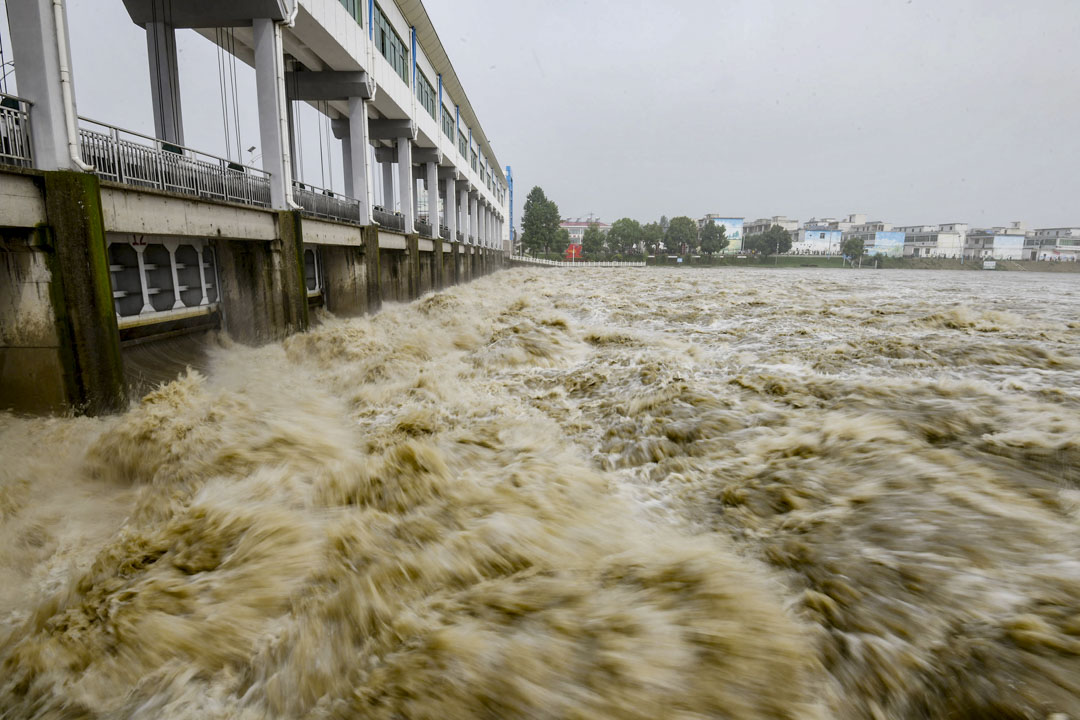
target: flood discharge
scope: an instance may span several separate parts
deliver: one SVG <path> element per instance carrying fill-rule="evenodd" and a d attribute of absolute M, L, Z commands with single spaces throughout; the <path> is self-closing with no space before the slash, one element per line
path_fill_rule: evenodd
<path fill-rule="evenodd" d="M 206 364 L 153 391 L 122 417 L 26 419 L 0 414 L 0 716 L 14 718 L 1079 718 L 1080 702 L 1080 285 L 1072 276 L 996 273 L 615 269 L 507 271 L 360 319 L 334 319 L 280 344 L 254 349 L 217 339 Z"/>

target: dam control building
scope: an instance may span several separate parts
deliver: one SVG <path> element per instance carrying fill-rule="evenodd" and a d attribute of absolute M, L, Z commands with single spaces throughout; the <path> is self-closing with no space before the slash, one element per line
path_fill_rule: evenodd
<path fill-rule="evenodd" d="M 321 306 L 341 316 L 375 311 L 384 300 L 402 301 L 500 268 L 510 244 L 510 172 L 499 161 L 421 0 L 120 0 L 132 22 L 145 30 L 155 132 L 151 137 L 79 116 L 74 91 L 80 68 L 72 66 L 65 0 L 22 0 L 6 4 L 17 91 L 0 99 L 0 407 L 32 412 L 68 409 L 97 414 L 126 406 L 125 363 L 159 341 L 221 328 L 241 342 L 269 342 L 309 327 L 311 308 Z M 207 154 L 186 144 L 176 37 L 178 29 L 193 29 L 234 59 L 255 69 L 261 167 Z M 305 102 L 324 115 L 341 147 L 344 193 L 314 187 L 297 179 L 295 106 Z"/>

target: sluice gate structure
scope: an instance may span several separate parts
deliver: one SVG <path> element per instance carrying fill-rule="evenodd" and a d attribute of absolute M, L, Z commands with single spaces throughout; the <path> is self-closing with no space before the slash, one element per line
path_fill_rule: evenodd
<path fill-rule="evenodd" d="M 314 306 L 345 316 L 377 311 L 383 301 L 408 301 L 427 291 L 466 281 L 504 266 L 510 247 L 510 173 L 501 169 L 423 5 L 417 0 L 256 0 L 223 3 L 194 0 L 122 0 L 132 21 L 146 30 L 155 134 L 137 133 L 77 115 L 64 0 L 27 0 L 7 5 L 19 95 L 0 95 L 0 407 L 23 412 L 75 411 L 96 414 L 126 407 L 125 356 L 132 348 L 220 328 L 240 342 L 262 344 L 308 328 Z M 255 69 L 262 167 L 207 154 L 185 144 L 175 32 L 190 27 Z M 294 104 L 307 102 L 327 115 L 342 152 L 344 193 L 302 183 L 295 169 Z"/>

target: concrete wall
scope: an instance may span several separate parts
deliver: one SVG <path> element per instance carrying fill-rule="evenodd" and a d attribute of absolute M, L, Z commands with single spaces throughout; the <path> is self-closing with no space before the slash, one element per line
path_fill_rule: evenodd
<path fill-rule="evenodd" d="M 380 248 L 379 252 L 380 262 L 380 286 L 382 300 L 389 302 L 406 302 L 410 300 L 409 291 L 408 256 L 406 251 L 402 250 Z"/>
<path fill-rule="evenodd" d="M 368 283 L 364 247 L 321 246 L 324 276 L 323 293 L 327 310 L 339 316 L 353 316 L 363 314 L 368 311 Z"/>
<path fill-rule="evenodd" d="M 24 412 L 42 413 L 62 410 L 67 402 L 66 384 L 61 356 L 61 342 L 56 325 L 56 311 L 52 299 L 52 278 L 47 253 L 35 245 L 32 231 L 0 230 L 0 409 L 17 409 Z"/>

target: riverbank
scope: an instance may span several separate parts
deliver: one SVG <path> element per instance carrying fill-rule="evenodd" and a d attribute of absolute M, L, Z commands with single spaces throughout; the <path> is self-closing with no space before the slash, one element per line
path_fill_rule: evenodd
<path fill-rule="evenodd" d="M 646 259 L 646 265 L 706 268 L 711 267 L 845 268 L 849 267 L 841 256 L 822 256 L 788 255 L 770 256 L 764 259 L 726 255 L 710 258 L 703 256 L 651 256 Z M 914 269 L 937 270 L 983 270 L 983 261 L 939 258 L 886 258 L 876 259 L 864 258 L 861 269 Z M 996 270 L 1019 271 L 1080 273 L 1080 263 L 1066 262 L 998 260 Z"/>

